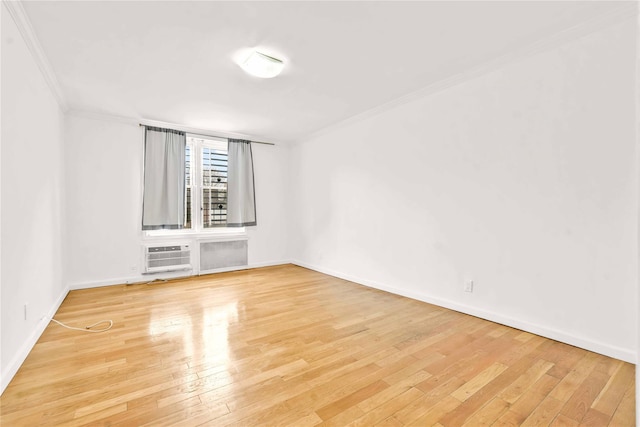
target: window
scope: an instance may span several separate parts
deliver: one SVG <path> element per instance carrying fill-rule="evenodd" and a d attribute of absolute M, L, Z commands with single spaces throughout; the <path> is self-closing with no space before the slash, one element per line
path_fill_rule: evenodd
<path fill-rule="evenodd" d="M 244 226 L 256 226 L 255 197 L 251 141 L 240 139 L 226 139 L 192 134 L 161 128 L 147 127 L 145 133 L 145 164 L 143 184 L 143 205 L 142 228 L 149 235 L 169 235 L 230 230 L 244 232 Z"/>
<path fill-rule="evenodd" d="M 227 189 L 228 167 L 228 149 L 226 140 L 217 138 L 187 135 L 185 153 L 185 183 L 186 187 L 185 198 L 185 229 L 203 230 L 227 226 Z"/>

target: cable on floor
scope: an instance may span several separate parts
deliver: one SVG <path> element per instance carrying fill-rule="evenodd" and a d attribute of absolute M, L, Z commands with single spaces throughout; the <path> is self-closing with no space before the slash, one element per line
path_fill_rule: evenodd
<path fill-rule="evenodd" d="M 50 320 L 68 329 L 86 332 L 90 332 L 95 333 L 105 332 L 111 329 L 113 325 L 113 320 L 103 320 L 95 323 L 84 328 L 81 328 L 69 326 L 53 318 Z M 109 325 L 102 329 L 90 329 L 96 326 L 104 323 L 108 323 Z"/>
<path fill-rule="evenodd" d="M 146 285 L 151 284 L 159 282 L 161 282 L 165 283 L 169 281 L 169 279 L 157 278 L 154 279 L 145 283 Z"/>

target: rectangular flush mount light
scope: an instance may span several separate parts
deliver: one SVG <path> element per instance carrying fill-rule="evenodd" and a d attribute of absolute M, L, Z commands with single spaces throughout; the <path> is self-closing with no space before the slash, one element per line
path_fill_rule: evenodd
<path fill-rule="evenodd" d="M 271 78 L 280 74 L 283 69 L 284 65 L 283 61 L 273 57 L 254 50 L 240 65 L 246 72 L 254 76 L 262 78 Z"/>

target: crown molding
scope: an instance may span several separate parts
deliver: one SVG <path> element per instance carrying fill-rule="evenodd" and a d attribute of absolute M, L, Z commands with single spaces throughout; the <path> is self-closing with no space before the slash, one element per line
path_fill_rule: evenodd
<path fill-rule="evenodd" d="M 255 135 L 221 131 L 217 130 L 192 127 L 169 122 L 161 121 L 157 120 L 114 115 L 105 113 L 87 110 L 70 109 L 67 113 L 68 116 L 74 116 L 103 121 L 120 123 L 137 126 L 142 125 L 173 129 L 197 135 L 213 136 L 223 138 L 245 139 L 253 141 L 262 141 L 263 137 Z M 269 141 L 268 144 L 287 145 L 285 140 Z"/>
<path fill-rule="evenodd" d="M 440 80 L 383 104 L 357 114 L 313 132 L 303 139 L 295 142 L 303 143 L 345 127 L 378 115 L 397 107 L 445 90 L 480 76 L 502 68 L 508 65 L 546 51 L 559 47 L 608 27 L 622 22 L 629 19 L 637 19 L 639 10 L 638 4 L 634 1 L 622 1 L 620 6 L 612 10 L 541 39 L 515 49 L 498 57 L 481 62 L 464 70 L 459 73 Z"/>
<path fill-rule="evenodd" d="M 68 104 L 53 70 L 41 46 L 21 1 L 17 0 L 2 0 L 3 4 L 15 23 L 35 61 L 40 69 L 43 76 L 63 112 L 67 112 L 69 109 Z"/>

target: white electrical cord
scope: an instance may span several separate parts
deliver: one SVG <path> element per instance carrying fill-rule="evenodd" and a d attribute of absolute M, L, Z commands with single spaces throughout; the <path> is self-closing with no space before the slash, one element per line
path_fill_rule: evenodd
<path fill-rule="evenodd" d="M 95 323 L 84 328 L 72 327 L 65 324 L 53 318 L 50 320 L 66 328 L 79 331 L 97 333 L 101 332 L 105 332 L 112 328 L 113 324 L 113 320 L 103 320 Z M 92 330 L 93 327 L 103 323 L 109 323 L 109 326 L 105 328 L 97 330 Z"/>

